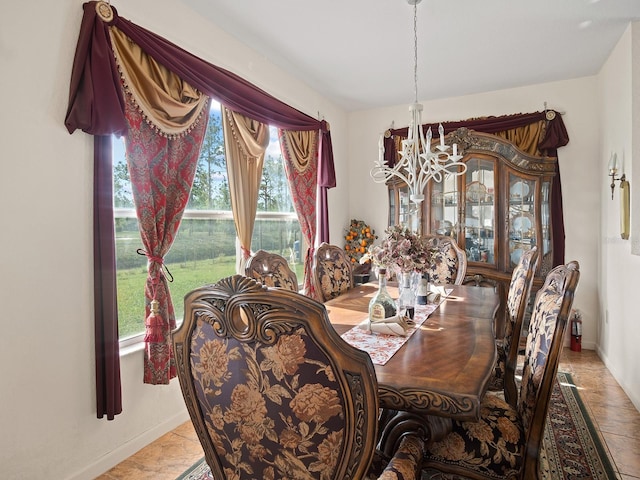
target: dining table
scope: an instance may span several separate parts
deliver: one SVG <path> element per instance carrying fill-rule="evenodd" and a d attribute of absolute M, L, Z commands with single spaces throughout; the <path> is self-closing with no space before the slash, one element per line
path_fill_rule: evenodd
<path fill-rule="evenodd" d="M 494 320 L 500 304 L 500 298 L 493 288 L 459 285 L 446 285 L 443 290 L 448 293 L 437 306 L 432 305 L 427 318 L 416 328 L 402 346 L 383 364 L 374 364 L 377 379 L 381 411 L 392 412 L 396 420 L 391 420 L 391 430 L 397 427 L 406 428 L 406 421 L 417 422 L 431 440 L 440 438 L 450 431 L 452 420 L 478 420 L 480 412 L 480 405 L 494 368 L 497 356 L 494 331 Z M 329 319 L 336 332 L 346 338 L 351 329 L 362 327 L 368 316 L 368 304 L 379 288 L 375 281 L 355 287 L 335 298 L 325 302 Z M 393 298 L 398 298 L 397 286 L 390 284 L 386 287 Z M 416 305 L 416 317 L 421 316 L 421 306 Z M 401 433 L 387 433 L 396 440 Z"/>

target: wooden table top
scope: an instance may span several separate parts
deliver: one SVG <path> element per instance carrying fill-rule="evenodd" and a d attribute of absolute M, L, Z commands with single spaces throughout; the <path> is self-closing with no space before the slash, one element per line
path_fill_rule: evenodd
<path fill-rule="evenodd" d="M 497 357 L 493 327 L 495 314 L 499 305 L 499 295 L 489 288 L 470 286 L 446 286 L 454 290 L 385 365 L 374 365 L 379 386 L 381 406 L 385 408 L 453 418 L 457 420 L 470 420 L 479 418 L 479 404 L 484 394 Z M 348 292 L 325 303 L 331 323 L 340 335 L 366 318 L 369 301 L 377 290 L 377 284 L 358 285 Z M 389 285 L 388 290 L 392 296 L 397 296 L 397 289 Z"/>

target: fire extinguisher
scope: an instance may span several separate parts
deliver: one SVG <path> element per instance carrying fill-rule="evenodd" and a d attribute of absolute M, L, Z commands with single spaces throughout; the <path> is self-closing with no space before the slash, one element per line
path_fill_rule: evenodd
<path fill-rule="evenodd" d="M 580 352 L 581 350 L 582 327 L 582 323 L 581 314 L 578 310 L 574 310 L 572 313 L 570 325 L 571 329 L 571 334 L 570 349 L 573 351 Z"/>

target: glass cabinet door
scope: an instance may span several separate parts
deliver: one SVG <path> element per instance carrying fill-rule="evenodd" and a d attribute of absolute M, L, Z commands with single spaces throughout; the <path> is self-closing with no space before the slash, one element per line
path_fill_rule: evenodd
<path fill-rule="evenodd" d="M 535 200 L 536 188 L 536 182 L 510 172 L 508 176 L 509 199 L 508 224 L 509 246 L 509 261 L 510 269 L 515 268 L 522 254 L 537 244 Z M 549 243 L 548 248 L 550 248 L 550 236 Z M 550 188 L 549 184 L 546 188 Z"/>
<path fill-rule="evenodd" d="M 469 261 L 496 265 L 496 241 L 495 233 L 497 208 L 496 204 L 495 187 L 496 166 L 494 160 L 480 157 L 472 157 L 466 162 L 467 170 L 465 178 L 464 195 L 465 206 L 464 213 L 464 247 Z"/>
<path fill-rule="evenodd" d="M 542 247 L 541 258 L 546 258 L 550 255 L 552 250 L 551 227 L 551 209 L 550 202 L 551 182 L 547 181 L 543 181 L 541 187 L 541 200 L 540 205 L 541 213 L 540 211 L 541 218 L 542 232 L 541 243 Z"/>
<path fill-rule="evenodd" d="M 419 227 L 421 219 L 420 214 L 420 206 L 410 201 L 410 194 L 408 186 L 400 186 L 398 189 L 398 224 L 408 228 L 414 231 L 419 231 Z"/>
<path fill-rule="evenodd" d="M 389 227 L 395 225 L 396 221 L 396 191 L 393 187 L 388 189 L 389 201 L 389 206 L 388 225 Z"/>
<path fill-rule="evenodd" d="M 432 233 L 456 237 L 458 230 L 459 212 L 458 191 L 456 178 L 450 176 L 445 178 L 442 182 L 431 182 L 430 226 L 429 231 Z"/>

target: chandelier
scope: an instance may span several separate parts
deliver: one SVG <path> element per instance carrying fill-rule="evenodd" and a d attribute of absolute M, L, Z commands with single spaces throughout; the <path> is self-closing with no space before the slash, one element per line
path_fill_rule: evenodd
<path fill-rule="evenodd" d="M 424 189 L 430 180 L 440 183 L 448 175 L 458 176 L 466 172 L 466 164 L 459 162 L 462 158 L 457 149 L 455 142 L 452 148 L 444 142 L 444 127 L 440 124 L 438 129 L 439 137 L 439 144 L 435 146 L 435 152 L 431 148 L 432 134 L 431 127 L 428 128 L 425 139 L 421 118 L 423 107 L 418 101 L 417 76 L 417 5 L 422 0 L 406 0 L 414 6 L 414 102 L 409 108 L 411 119 L 409 126 L 407 139 L 402 141 L 402 149 L 399 153 L 400 158 L 393 166 L 389 166 L 384 158 L 384 146 L 382 134 L 379 143 L 379 157 L 370 172 L 371 176 L 376 183 L 387 183 L 391 178 L 396 177 L 406 183 L 409 189 L 410 200 L 416 204 L 420 204 L 424 199 Z"/>

